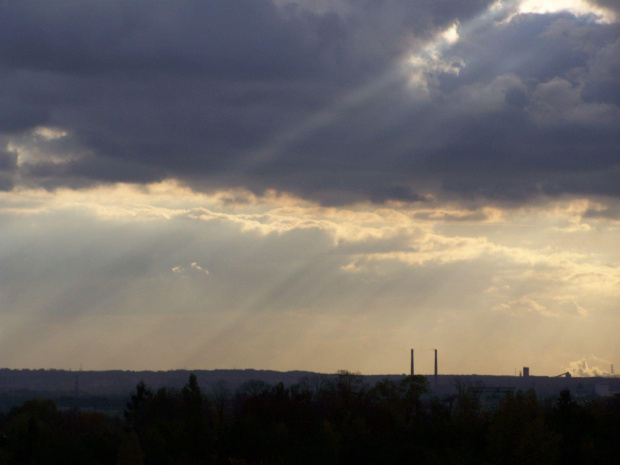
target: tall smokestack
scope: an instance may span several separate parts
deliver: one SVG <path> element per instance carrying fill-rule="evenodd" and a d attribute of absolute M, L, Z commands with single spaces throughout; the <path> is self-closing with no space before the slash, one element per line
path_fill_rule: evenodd
<path fill-rule="evenodd" d="M 438 353 L 437 349 L 434 349 L 435 353 L 435 368 L 434 373 L 435 385 L 437 385 L 438 377 Z"/>
<path fill-rule="evenodd" d="M 411 368 L 410 370 L 411 376 L 414 376 L 414 349 L 411 349 Z"/>

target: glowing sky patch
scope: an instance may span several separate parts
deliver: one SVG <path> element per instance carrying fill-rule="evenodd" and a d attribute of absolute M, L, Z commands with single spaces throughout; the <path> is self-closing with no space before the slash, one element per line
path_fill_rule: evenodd
<path fill-rule="evenodd" d="M 454 44 L 459 40 L 458 25 L 459 24 L 455 23 L 454 24 L 444 31 L 443 31 L 441 35 L 444 40 L 449 44 Z"/>
<path fill-rule="evenodd" d="M 585 220 L 588 202 L 555 203 L 528 211 L 485 210 L 482 216 L 446 205 L 434 210 L 409 206 L 376 209 L 371 205 L 358 205 L 355 209 L 326 208 L 287 196 L 258 197 L 223 191 L 201 195 L 169 182 L 143 188 L 126 184 L 79 192 L 67 191 L 48 193 L 21 191 L 23 209 L 4 208 L 1 215 L 7 227 L 0 257 L 8 267 L 0 289 L 5 303 L 22 311 L 5 313 L 2 321 L 11 329 L 0 336 L 11 357 L 2 362 L 10 366 L 36 366 L 38 362 L 66 368 L 84 363 L 101 369 L 117 366 L 126 350 L 135 354 L 121 366 L 138 369 L 148 353 L 158 354 L 158 368 L 181 366 L 252 366 L 262 363 L 265 368 L 335 370 L 344 363 L 366 372 L 399 372 L 398 345 L 407 346 L 412 339 L 431 345 L 434 337 L 458 340 L 461 329 L 448 324 L 458 312 L 476 311 L 478 317 L 512 321 L 512 338 L 526 337 L 529 330 L 528 318 L 538 315 L 542 326 L 558 324 L 574 328 L 615 317 L 611 311 L 619 295 L 620 256 L 601 255 L 596 245 L 572 240 L 589 231 L 572 227 L 577 223 L 595 227 L 604 238 L 616 238 L 617 223 Z M 45 252 L 46 267 L 58 277 L 48 286 L 36 285 L 38 274 L 31 276 L 32 289 L 25 295 L 16 277 L 38 263 L 37 229 L 13 235 L 24 214 L 34 226 L 44 221 L 56 224 L 47 234 L 55 253 Z M 91 278 L 128 266 L 131 260 L 142 265 L 132 266 L 110 292 L 88 297 Z M 118 349 L 106 354 L 104 337 L 92 325 L 92 317 L 103 328 L 117 335 Z M 504 364 L 519 366 L 528 350 L 518 345 L 506 350 Z M 463 358 L 446 355 L 445 370 L 485 371 L 474 364 L 462 366 Z M 467 340 L 473 353 L 490 343 L 489 335 Z M 411 328 L 394 338 L 389 321 L 399 319 Z M 104 232 L 91 238 L 81 237 L 81 230 L 97 223 Z M 325 364 L 321 356 L 332 351 L 343 352 L 336 364 Z M 47 334 L 25 349 L 19 341 L 41 333 Z M 29 244 L 34 248 L 25 261 L 14 254 Z M 181 344 L 185 349 L 163 355 L 158 348 Z M 15 201 L 15 194 L 4 194 L 0 201 L 5 208 Z M 184 230 L 178 241 L 162 249 L 161 244 Z M 393 341 L 377 353 L 377 345 L 383 336 Z M 429 273 L 435 276 L 429 284 L 413 284 Z M 254 333 L 253 326 L 268 325 L 269 333 Z M 566 353 L 562 367 L 569 367 L 574 354 Z M 226 340 L 233 341 L 225 351 L 215 349 Z M 446 341 L 441 348 L 449 353 L 456 349 Z M 501 362 L 486 369 L 502 373 Z M 531 239 L 525 242 L 522 233 L 526 224 Z M 315 355 L 293 358 L 291 351 Z M 182 341 L 194 333 L 195 341 L 186 345 Z M 598 342 L 613 341 L 611 332 Z M 329 334 L 342 334 L 342 338 L 331 340 Z M 465 278 L 464 270 L 479 270 Z M 558 342 L 552 337 L 546 342 L 550 347 Z M 80 349 L 88 340 L 92 350 Z M 85 315 L 79 312 L 85 304 L 89 309 Z M 543 245 L 553 238 L 554 248 Z M 63 313 L 52 310 L 62 303 Z M 237 295 L 223 295 L 237 288 Z M 182 225 L 190 221 L 192 232 Z M 286 346 L 286 357 L 279 353 Z"/>
<path fill-rule="evenodd" d="M 458 27 L 458 23 L 454 23 L 447 28 L 436 33 L 434 37 L 426 43 L 420 46 L 415 46 L 405 60 L 405 66 L 409 85 L 415 90 L 422 92 L 422 94 L 428 96 L 429 90 L 429 83 L 439 74 L 450 74 L 458 76 L 461 68 L 465 66 L 464 61 L 457 57 L 448 57 L 444 56 L 444 52 L 452 45 L 458 42 L 459 38 Z"/>
<path fill-rule="evenodd" d="M 541 14 L 556 13 L 565 11 L 577 15 L 591 15 L 601 22 L 612 22 L 615 18 L 612 12 L 608 9 L 596 5 L 585 0 L 522 0 L 519 5 L 519 13 L 524 14 L 530 13 Z"/>

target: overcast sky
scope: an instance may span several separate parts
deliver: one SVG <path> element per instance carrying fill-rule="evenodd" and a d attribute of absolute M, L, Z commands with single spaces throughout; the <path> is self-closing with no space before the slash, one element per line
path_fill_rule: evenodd
<path fill-rule="evenodd" d="M 620 10 L 614 0 L 406 0 L 177 0 L 0 1 L 0 366 L 13 368 L 172 369 L 248 368 L 329 372 L 344 369 L 370 374 L 408 372 L 410 348 L 415 348 L 418 373 L 433 372 L 432 348 L 438 348 L 440 373 L 513 374 L 528 365 L 532 374 L 607 374 L 620 353 Z"/>

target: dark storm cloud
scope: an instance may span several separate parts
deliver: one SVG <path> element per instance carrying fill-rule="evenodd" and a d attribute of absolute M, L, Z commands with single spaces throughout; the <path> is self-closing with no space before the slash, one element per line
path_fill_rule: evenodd
<path fill-rule="evenodd" d="M 619 195 L 618 170 L 620 82 L 620 29 L 618 24 L 602 24 L 569 14 L 521 15 L 508 24 L 480 18 L 491 1 L 344 2 L 341 10 L 316 12 L 301 4 L 279 5 L 263 0 L 209 1 L 47 1 L 0 2 L 0 132 L 15 137 L 42 125 L 66 130 L 64 154 L 25 160 L 18 164 L 22 182 L 52 188 L 63 185 L 79 188 L 92 182 L 147 182 L 176 177 L 200 190 L 239 185 L 258 192 L 272 187 L 333 204 L 366 199 L 376 202 L 426 200 L 428 195 L 522 201 L 541 195 L 580 194 Z M 428 40 L 457 20 L 463 37 L 453 46 L 428 52 Z M 402 65 L 408 53 L 419 51 L 423 60 L 409 66 L 425 84 L 412 85 Z"/>
<path fill-rule="evenodd" d="M 108 74 L 153 72 L 157 74 L 168 72 L 175 74 L 211 73 L 243 77 L 264 74 L 268 76 L 284 72 L 293 73 L 311 65 L 310 57 L 297 55 L 303 45 L 292 26 L 280 20 L 274 6 L 268 2 L 245 1 L 229 2 L 218 1 L 210 2 L 183 1 L 173 3 L 136 0 L 131 2 L 69 1 L 58 4 L 47 2 L 11 2 L 4 5 L 3 42 L 2 58 L 7 65 L 26 69 L 76 74 Z M 288 58 L 293 62 L 286 67 L 282 60 Z"/>
<path fill-rule="evenodd" d="M 14 186 L 14 177 L 17 172 L 17 158 L 14 154 L 0 151 L 0 191 L 10 191 Z"/>

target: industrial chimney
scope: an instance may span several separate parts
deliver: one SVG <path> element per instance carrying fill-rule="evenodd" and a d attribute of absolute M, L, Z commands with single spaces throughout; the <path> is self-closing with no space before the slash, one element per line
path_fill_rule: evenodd
<path fill-rule="evenodd" d="M 414 349 L 411 349 L 411 367 L 410 372 L 411 376 L 414 376 Z"/>
<path fill-rule="evenodd" d="M 435 386 L 437 386 L 438 378 L 438 353 L 437 349 L 434 349 L 435 355 L 435 367 L 434 372 Z"/>

